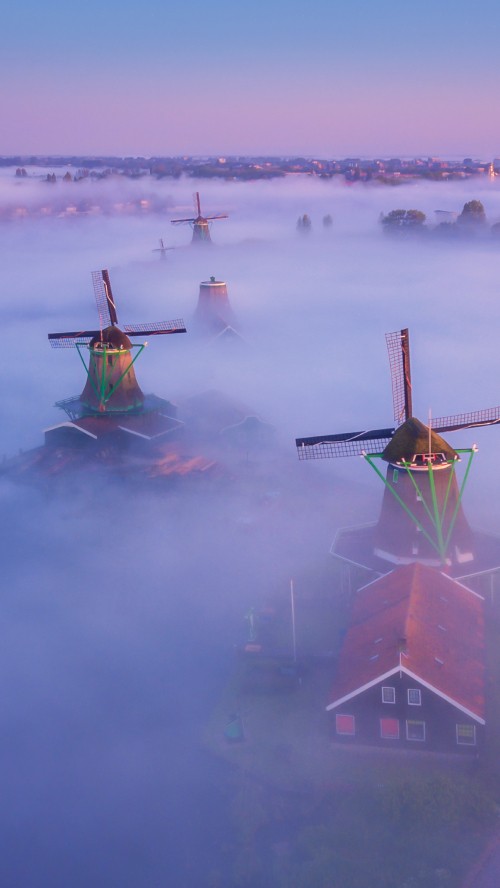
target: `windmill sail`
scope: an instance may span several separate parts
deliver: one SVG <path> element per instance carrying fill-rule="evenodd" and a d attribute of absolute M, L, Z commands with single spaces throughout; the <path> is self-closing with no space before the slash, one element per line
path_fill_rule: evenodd
<path fill-rule="evenodd" d="M 465 413 L 438 418 L 432 420 L 432 428 L 437 431 L 442 432 L 454 431 L 463 429 L 500 424 L 500 407 L 493 407 Z"/>
<path fill-rule="evenodd" d="M 295 439 L 299 459 L 316 459 L 345 457 L 361 455 L 367 452 L 381 452 L 391 440 L 395 430 L 394 428 L 368 430 L 366 431 Z"/>
<path fill-rule="evenodd" d="M 94 331 L 69 332 L 48 334 L 48 338 L 51 346 L 57 348 L 63 348 L 76 347 L 77 344 L 87 344 L 94 338 L 100 336 L 100 330 Z"/>
<path fill-rule="evenodd" d="M 154 322 L 147 324 L 124 325 L 123 329 L 129 336 L 162 335 L 187 332 L 182 319 L 178 319 L 170 321 Z"/>
<path fill-rule="evenodd" d="M 92 271 L 92 278 L 95 296 L 101 329 L 105 329 L 107 327 L 118 323 L 116 308 L 112 292 L 108 270 Z"/>
<path fill-rule="evenodd" d="M 393 397 L 394 421 L 399 424 L 412 417 L 412 394 L 409 343 L 409 330 L 405 329 L 386 334 L 386 341 L 388 350 L 392 385 Z"/>

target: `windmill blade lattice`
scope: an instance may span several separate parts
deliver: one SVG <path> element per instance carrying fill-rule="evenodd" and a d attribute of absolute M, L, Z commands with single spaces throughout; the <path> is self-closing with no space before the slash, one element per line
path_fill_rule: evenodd
<path fill-rule="evenodd" d="M 161 335 L 186 332 L 186 328 L 182 319 L 178 319 L 170 321 L 155 322 L 147 324 L 123 325 L 123 330 L 130 336 Z"/>
<path fill-rule="evenodd" d="M 92 271 L 92 278 L 99 319 L 100 324 L 102 329 L 118 323 L 116 308 L 112 293 L 108 270 Z"/>
<path fill-rule="evenodd" d="M 409 343 L 409 332 L 407 328 L 402 330 L 386 334 L 386 341 L 388 350 L 392 385 L 393 397 L 394 420 L 398 425 L 410 418 L 412 414 L 412 394 Z"/>
<path fill-rule="evenodd" d="M 87 345 L 93 340 L 103 340 L 103 331 L 112 328 L 118 332 L 118 322 L 116 304 L 113 295 L 108 270 L 92 271 L 92 278 L 100 325 L 100 330 L 90 330 L 70 331 L 48 334 L 49 341 L 52 347 L 61 348 L 77 347 L 79 345 Z M 123 331 L 129 336 L 145 336 L 162 335 L 187 332 L 182 318 L 170 321 L 151 322 L 146 324 L 123 325 Z"/>
<path fill-rule="evenodd" d="M 317 459 L 347 457 L 361 455 L 367 452 L 381 452 L 390 441 L 395 430 L 392 428 L 356 432 L 295 439 L 299 459 Z"/>
<path fill-rule="evenodd" d="M 95 331 L 69 332 L 64 333 L 48 334 L 48 336 L 51 347 L 56 348 L 72 348 L 78 345 L 86 345 L 95 337 L 100 336 L 100 330 Z"/>
<path fill-rule="evenodd" d="M 432 420 L 432 430 L 439 432 L 446 432 L 470 428 L 500 424 L 500 407 L 493 407 L 471 412 L 438 418 Z"/>

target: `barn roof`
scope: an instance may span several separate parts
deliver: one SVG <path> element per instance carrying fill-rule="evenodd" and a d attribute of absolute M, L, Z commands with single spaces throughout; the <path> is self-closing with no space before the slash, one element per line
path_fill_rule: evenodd
<path fill-rule="evenodd" d="M 341 651 L 336 677 L 327 709 L 332 709 L 393 674 L 405 673 L 480 722 L 484 722 L 484 622 L 482 597 L 439 571 L 416 563 L 401 567 L 365 586 L 357 593 L 350 626 Z"/>

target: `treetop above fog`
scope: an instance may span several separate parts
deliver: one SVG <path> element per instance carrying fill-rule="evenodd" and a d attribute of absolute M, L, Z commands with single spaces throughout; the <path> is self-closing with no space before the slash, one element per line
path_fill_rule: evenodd
<path fill-rule="evenodd" d="M 389 212 L 386 216 L 382 216 L 380 220 L 382 225 L 391 228 L 407 229 L 420 228 L 426 222 L 426 217 L 424 213 L 415 209 L 397 209 Z"/>
<path fill-rule="evenodd" d="M 459 215 L 442 211 L 444 216 L 450 216 L 446 220 L 434 226 L 426 226 L 426 216 L 422 211 L 415 209 L 396 209 L 391 211 L 386 215 L 380 214 L 379 221 L 387 232 L 420 232 L 425 231 L 429 233 L 436 232 L 443 235 L 458 236 L 463 234 L 491 230 L 492 234 L 498 235 L 498 224 L 489 229 L 486 228 L 486 216 L 484 206 L 480 200 L 472 200 L 465 203 Z"/>
<path fill-rule="evenodd" d="M 486 216 L 483 204 L 478 200 L 472 200 L 465 203 L 462 211 L 457 220 L 457 223 L 462 224 L 484 224 L 486 221 Z"/>

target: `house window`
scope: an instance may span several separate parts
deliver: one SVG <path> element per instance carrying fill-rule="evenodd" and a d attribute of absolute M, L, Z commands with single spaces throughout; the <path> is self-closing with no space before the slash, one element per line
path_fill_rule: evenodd
<path fill-rule="evenodd" d="M 348 735 L 353 736 L 355 733 L 355 717 L 351 715 L 337 714 L 336 717 L 336 730 L 337 734 L 342 735 Z"/>
<path fill-rule="evenodd" d="M 392 718 L 380 718 L 380 735 L 382 739 L 386 739 L 395 740 L 399 739 L 400 731 L 399 720 Z"/>
<path fill-rule="evenodd" d="M 388 704 L 395 704 L 395 688 L 386 686 L 382 688 L 382 702 Z"/>
<path fill-rule="evenodd" d="M 424 721 L 414 720 L 406 720 L 406 736 L 407 740 L 416 741 L 425 741 L 426 737 L 426 727 Z"/>
<path fill-rule="evenodd" d="M 408 693 L 408 705 L 421 706 L 421 693 L 420 689 L 410 688 L 407 693 Z"/>
<path fill-rule="evenodd" d="M 456 740 L 458 745 L 476 745 L 476 727 L 472 724 L 456 724 Z"/>

